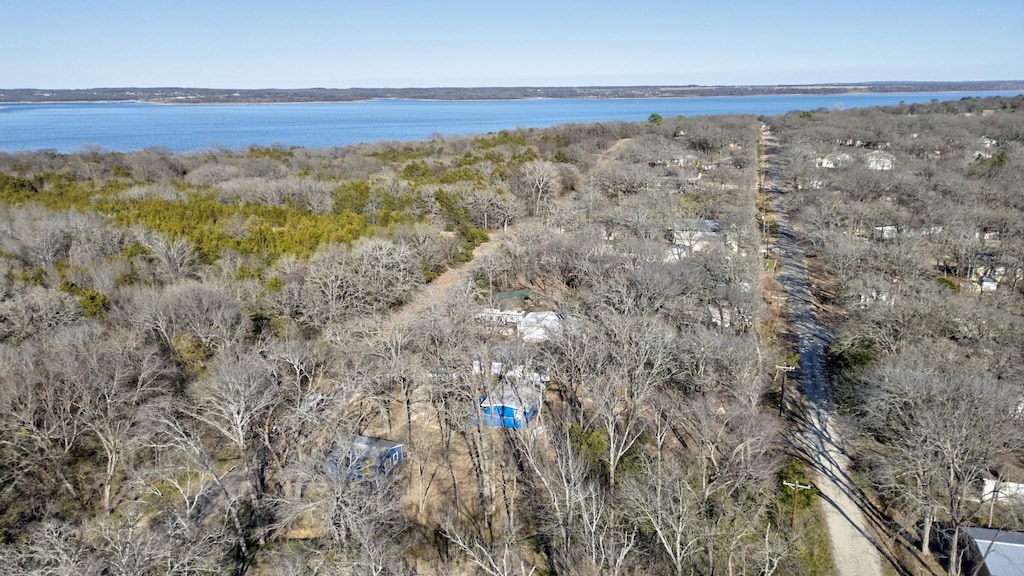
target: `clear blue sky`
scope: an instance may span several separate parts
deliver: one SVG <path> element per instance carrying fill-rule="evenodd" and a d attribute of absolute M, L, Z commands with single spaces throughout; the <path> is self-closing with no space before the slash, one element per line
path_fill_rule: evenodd
<path fill-rule="evenodd" d="M 347 1 L 257 0 L 0 0 L 0 88 L 80 88 L 118 86 L 176 86 L 241 88 L 685 84 L 783 84 L 888 80 L 981 80 L 1024 79 L 1024 0 L 991 0 L 975 3 L 946 0 L 784 1 L 591 0 L 587 1 L 403 0 Z"/>

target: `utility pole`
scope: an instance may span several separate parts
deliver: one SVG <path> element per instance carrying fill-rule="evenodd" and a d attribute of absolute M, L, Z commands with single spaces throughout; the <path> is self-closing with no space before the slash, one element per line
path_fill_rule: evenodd
<path fill-rule="evenodd" d="M 785 387 L 788 373 L 793 371 L 797 368 L 793 366 L 786 366 L 776 365 L 775 367 L 777 371 L 782 371 L 783 375 L 783 380 L 780 393 L 779 416 L 781 417 L 783 414 L 785 398 Z"/>
<path fill-rule="evenodd" d="M 793 482 L 783 481 L 784 485 L 791 488 L 793 492 L 793 502 L 791 524 L 791 532 L 795 530 L 795 525 L 797 506 L 797 497 L 800 490 L 807 490 L 812 489 L 812 486 L 800 484 L 799 482 Z"/>

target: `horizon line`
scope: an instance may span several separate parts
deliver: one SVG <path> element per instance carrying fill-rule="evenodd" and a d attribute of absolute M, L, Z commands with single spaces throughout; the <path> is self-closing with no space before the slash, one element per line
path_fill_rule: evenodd
<path fill-rule="evenodd" d="M 0 87 L 0 90 L 20 91 L 25 90 L 77 91 L 94 90 L 133 89 L 153 90 L 166 89 L 258 91 L 279 90 L 435 90 L 439 89 L 454 90 L 497 89 L 566 89 L 625 88 L 766 88 L 833 87 L 856 86 L 861 87 L 891 85 L 938 84 L 964 84 L 1013 83 L 1024 84 L 1024 79 L 993 79 L 989 80 L 889 80 L 834 82 L 809 82 L 766 84 L 751 83 L 747 84 L 603 84 L 557 85 L 528 84 L 486 85 L 378 86 L 328 87 L 324 86 L 282 87 L 269 86 L 254 88 L 228 87 L 208 87 L 181 85 L 116 85 L 69 88 L 53 88 L 26 86 L 20 87 Z"/>

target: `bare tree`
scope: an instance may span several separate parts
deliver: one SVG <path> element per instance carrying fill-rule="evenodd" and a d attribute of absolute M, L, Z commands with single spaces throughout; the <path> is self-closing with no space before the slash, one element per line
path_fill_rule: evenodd
<path fill-rule="evenodd" d="M 623 496 L 637 515 L 653 532 L 661 549 L 668 558 L 677 576 L 682 576 L 694 561 L 695 557 L 703 551 L 702 535 L 698 523 L 700 498 L 690 485 L 683 465 L 673 460 L 659 460 L 652 465 L 647 474 L 635 476 L 622 489 Z"/>
<path fill-rule="evenodd" d="M 512 189 L 526 202 L 527 212 L 532 217 L 540 214 L 543 203 L 551 196 L 560 193 L 560 176 L 556 166 L 546 161 L 531 161 L 520 166 L 513 180 Z"/>
<path fill-rule="evenodd" d="M 490 576 L 530 576 L 535 573 L 536 568 L 523 558 L 518 551 L 513 539 L 515 531 L 511 531 L 500 541 L 489 545 L 485 542 L 467 535 L 457 526 L 455 522 L 449 519 L 442 528 L 443 535 L 460 551 L 484 573 Z"/>
<path fill-rule="evenodd" d="M 277 383 L 273 378 L 273 371 L 266 361 L 254 351 L 242 348 L 224 352 L 219 356 L 208 377 L 199 382 L 192 388 L 193 406 L 188 410 L 190 415 L 207 426 L 233 446 L 244 470 L 245 476 L 258 498 L 263 493 L 264 481 L 263 470 L 255 452 L 256 434 L 259 423 L 279 400 Z"/>
<path fill-rule="evenodd" d="M 615 486 L 617 468 L 621 460 L 633 447 L 647 428 L 649 401 L 657 388 L 667 383 L 676 370 L 671 351 L 671 336 L 664 325 L 651 318 L 608 315 L 605 319 L 607 346 L 602 357 L 592 358 L 590 378 L 581 384 L 588 390 L 593 403 L 593 422 L 606 435 L 608 448 L 606 456 L 610 485 Z"/>
<path fill-rule="evenodd" d="M 317 253 L 311 258 L 306 281 L 306 296 L 312 304 L 312 313 L 319 316 L 318 323 L 330 323 L 355 312 L 381 311 L 403 302 L 418 284 L 423 281 L 422 272 L 407 245 L 380 239 L 369 239 L 358 242 L 350 249 L 344 246 L 331 246 Z"/>
<path fill-rule="evenodd" d="M 294 483 L 303 487 L 299 495 L 278 498 L 275 503 L 278 530 L 282 532 L 298 529 L 318 534 L 328 543 L 324 550 L 337 553 L 332 563 L 339 571 L 376 576 L 391 572 L 402 551 L 401 535 L 406 526 L 402 513 L 399 478 L 379 475 L 367 478 L 347 477 L 344 470 L 331 474 L 323 463 L 312 462 L 290 467 Z"/>
<path fill-rule="evenodd" d="M 78 371 L 86 380 L 85 389 L 79 409 L 83 424 L 100 443 L 106 458 L 106 467 L 103 496 L 104 509 L 108 514 L 112 511 L 111 490 L 114 479 L 122 460 L 134 454 L 145 442 L 144 427 L 141 422 L 144 404 L 163 392 L 157 385 L 165 370 L 159 357 L 153 349 L 142 346 L 135 335 L 123 333 L 92 345 L 85 356 L 78 358 Z"/>

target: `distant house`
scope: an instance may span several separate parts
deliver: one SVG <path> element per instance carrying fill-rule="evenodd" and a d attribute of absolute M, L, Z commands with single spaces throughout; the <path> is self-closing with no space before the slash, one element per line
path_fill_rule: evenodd
<path fill-rule="evenodd" d="M 327 466 L 329 474 L 339 476 L 343 475 L 348 478 L 368 478 L 376 476 L 389 475 L 394 471 L 404 458 L 403 444 L 384 439 L 361 436 L 353 436 L 337 445 L 333 451 L 328 455 Z"/>
<path fill-rule="evenodd" d="M 721 225 L 717 221 L 706 219 L 678 219 L 673 228 L 666 231 L 665 238 L 673 245 L 667 250 L 663 260 L 667 262 L 676 261 L 708 249 L 714 245 L 726 245 L 734 251 L 739 250 L 734 242 L 728 242 L 723 234 Z"/>
<path fill-rule="evenodd" d="M 867 154 L 867 167 L 872 170 L 885 171 L 894 169 L 895 156 L 889 153 L 881 151 L 875 151 Z"/>
<path fill-rule="evenodd" d="M 718 222 L 708 219 L 685 218 L 677 220 L 673 229 L 669 231 L 669 240 L 676 244 L 686 240 L 689 233 L 707 233 L 716 234 L 721 231 L 721 226 Z"/>
<path fill-rule="evenodd" d="M 974 237 L 985 241 L 995 241 L 1000 239 L 1000 234 L 999 230 L 990 228 L 986 228 L 975 232 Z"/>
<path fill-rule="evenodd" d="M 985 148 L 993 148 L 998 146 L 998 140 L 985 136 L 984 136 L 979 139 L 979 145 Z"/>
<path fill-rule="evenodd" d="M 517 328 L 518 336 L 525 342 L 537 343 L 547 341 L 557 334 L 561 331 L 564 318 L 562 314 L 552 311 L 543 311 L 539 312 L 532 312 L 525 314 L 519 322 Z"/>
<path fill-rule="evenodd" d="M 853 161 L 853 157 L 849 154 L 845 153 L 835 153 L 816 158 L 815 165 L 819 168 L 831 169 L 840 168 L 850 165 Z"/>
<path fill-rule="evenodd" d="M 541 404 L 541 391 L 529 383 L 516 384 L 508 380 L 503 380 L 498 387 L 479 399 L 480 421 L 484 426 L 518 430 L 527 426 L 538 415 Z"/>
<path fill-rule="evenodd" d="M 981 292 L 993 292 L 997 291 L 998 287 L 998 281 L 994 277 L 985 275 L 979 278 L 978 281 L 979 288 Z"/>
<path fill-rule="evenodd" d="M 526 314 L 523 310 L 510 310 L 490 308 L 485 308 L 479 313 L 475 315 L 474 319 L 478 322 L 492 324 L 501 326 L 518 324 Z"/>
<path fill-rule="evenodd" d="M 984 479 L 981 497 L 981 501 L 987 501 L 994 498 L 998 501 L 1007 499 L 1019 502 L 1024 502 L 1024 484 L 997 480 L 993 479 Z"/>
<path fill-rule="evenodd" d="M 899 234 L 899 229 L 895 226 L 888 225 L 884 226 L 877 226 L 872 228 L 871 233 L 872 240 L 883 241 L 895 240 Z"/>

